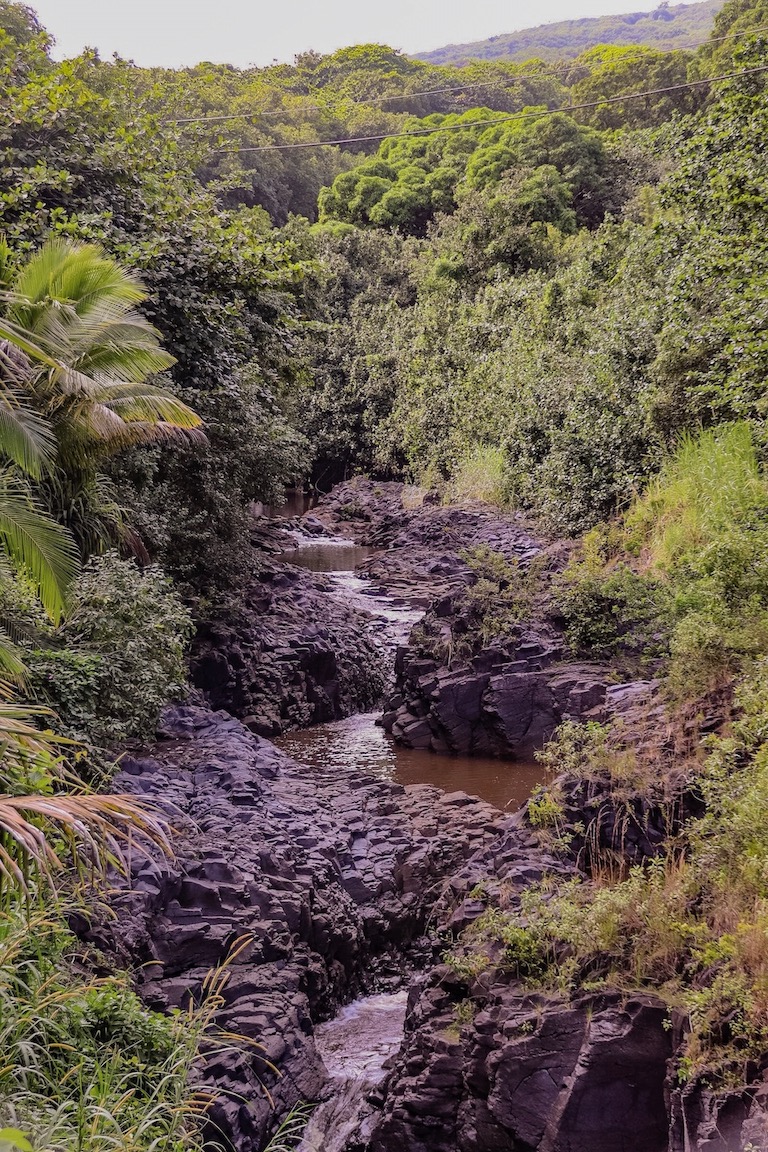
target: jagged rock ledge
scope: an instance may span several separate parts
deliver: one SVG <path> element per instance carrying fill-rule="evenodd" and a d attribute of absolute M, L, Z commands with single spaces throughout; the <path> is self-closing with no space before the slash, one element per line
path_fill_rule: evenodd
<path fill-rule="evenodd" d="M 312 1040 L 313 1026 L 357 993 L 398 985 L 408 971 L 434 953 L 428 920 L 448 878 L 466 859 L 509 827 L 511 818 L 464 793 L 444 794 L 431 786 L 402 786 L 346 776 L 335 783 L 312 781 L 290 759 L 225 713 L 184 706 L 166 712 L 160 741 L 144 757 L 125 760 L 115 786 L 160 805 L 181 832 L 174 860 L 135 857 L 131 888 L 114 900 L 114 918 L 78 927 L 91 942 L 137 972 L 138 990 L 149 1005 L 164 1010 L 199 999 L 208 970 L 224 961 L 244 934 L 250 941 L 232 964 L 217 1024 L 263 1045 L 261 1052 L 240 1047 L 209 1056 L 201 1078 L 217 1097 L 210 1118 L 212 1134 L 242 1152 L 260 1150 L 275 1119 L 300 1100 L 317 1100 L 326 1080 Z M 280 1070 L 277 1078 L 266 1061 Z"/>
<path fill-rule="evenodd" d="M 374 708 L 380 704 L 392 663 L 379 642 L 370 615 L 332 595 L 334 588 L 328 577 L 263 558 L 259 572 L 243 592 L 237 605 L 218 611 L 213 617 L 200 622 L 191 660 L 191 679 L 212 709 L 225 709 L 261 736 L 275 736 L 288 730 L 331 721 Z"/>

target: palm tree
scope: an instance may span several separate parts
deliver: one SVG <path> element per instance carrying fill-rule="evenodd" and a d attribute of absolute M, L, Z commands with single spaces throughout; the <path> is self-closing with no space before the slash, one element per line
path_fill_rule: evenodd
<path fill-rule="evenodd" d="M 120 514 L 97 467 L 100 461 L 128 447 L 169 438 L 202 437 L 200 417 L 172 393 L 149 378 L 170 368 L 175 360 L 161 348 L 156 330 L 136 308 L 147 298 L 142 283 L 96 247 L 58 238 L 48 240 L 13 277 L 6 274 L 6 323 L 11 333 L 21 334 L 23 343 L 9 336 L 20 349 L 13 371 L 3 373 L 27 394 L 36 412 L 50 422 L 55 439 L 56 468 L 49 474 L 44 487 L 55 515 L 75 531 L 84 552 L 97 549 L 105 536 L 120 535 Z M 7 253 L 0 251 L 0 279 L 8 266 Z"/>
<path fill-rule="evenodd" d="M 0 241 L 0 301 L 6 304 L 6 316 L 0 320 L 0 462 L 0 539 L 0 582 L 21 567 L 31 577 L 45 610 L 56 623 L 61 617 L 68 587 L 79 567 L 71 534 L 42 510 L 29 489 L 32 480 L 60 492 L 64 484 L 99 487 L 95 461 L 125 447 L 168 436 L 199 433 L 201 421 L 191 409 L 146 378 L 169 367 L 174 360 L 160 348 L 155 330 L 134 309 L 146 296 L 140 284 L 94 247 L 50 240 L 8 284 L 8 248 Z M 10 700 L 10 684 L 23 682 L 24 668 L 0 623 L 0 905 L 30 895 L 33 879 L 53 885 L 66 850 L 76 870 L 86 861 L 91 870 L 119 865 L 124 845 L 141 841 L 170 852 L 166 823 L 131 796 L 94 795 L 66 769 L 59 747 L 68 742 L 36 725 L 49 712 Z"/>
<path fill-rule="evenodd" d="M 42 510 L 31 495 L 30 480 L 47 486 L 49 495 L 74 487 L 99 489 L 96 461 L 127 446 L 179 434 L 199 434 L 200 420 L 191 409 L 146 378 L 169 367 L 174 360 L 160 348 L 155 330 L 133 309 L 146 297 L 141 284 L 95 248 L 52 239 L 8 282 L 8 248 L 0 242 L 0 300 L 7 308 L 0 325 L 0 461 L 0 554 L 0 582 L 21 567 L 31 576 L 42 604 L 54 622 L 61 618 L 68 587 L 79 566 L 72 535 Z M 148 809 L 130 797 L 92 794 L 64 768 L 58 746 L 67 742 L 35 725 L 48 712 L 9 700 L 10 684 L 23 682 L 23 667 L 0 623 L 0 902 L 29 894 L 32 875 L 52 885 L 65 846 L 75 867 L 84 859 L 101 870 L 120 860 L 122 844 L 136 836 L 169 851 L 166 827 Z"/>

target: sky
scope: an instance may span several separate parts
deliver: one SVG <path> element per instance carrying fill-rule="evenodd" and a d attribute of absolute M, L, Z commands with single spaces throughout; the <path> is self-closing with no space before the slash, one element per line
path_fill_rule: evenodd
<path fill-rule="evenodd" d="M 326 53 L 351 44 L 380 41 L 407 52 L 425 51 L 452 43 L 466 42 L 558 20 L 655 9 L 659 0 L 526 0 L 522 3 L 511 0 L 24 0 L 38 12 L 41 22 L 57 39 L 56 58 L 77 55 L 85 46 L 96 48 L 105 60 L 115 52 L 143 66 L 191 66 L 203 60 L 243 67 L 269 64 L 274 60 L 290 62 L 297 53 L 310 49 Z"/>

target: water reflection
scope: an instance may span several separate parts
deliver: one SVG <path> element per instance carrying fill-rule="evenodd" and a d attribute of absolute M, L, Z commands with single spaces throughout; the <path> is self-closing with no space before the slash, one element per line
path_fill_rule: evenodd
<path fill-rule="evenodd" d="M 544 768 L 536 762 L 501 760 L 478 757 L 451 757 L 400 747 L 375 723 L 377 713 L 370 713 L 284 735 L 274 742 L 295 760 L 311 769 L 315 777 L 336 781 L 352 773 L 356 776 L 366 775 L 403 784 L 424 783 L 434 785 L 450 792 L 459 790 L 482 798 L 499 808 L 514 811 L 526 801 L 534 787 L 544 781 Z"/>
<path fill-rule="evenodd" d="M 302 541 L 297 548 L 280 553 L 274 558 L 279 562 L 301 567 L 317 572 L 350 572 L 371 554 L 373 549 L 355 544 L 349 540 L 324 537 L 306 542 Z"/>
<path fill-rule="evenodd" d="M 254 514 L 273 519 L 292 519 L 303 515 L 317 504 L 319 498 L 316 492 L 306 492 L 296 489 L 290 489 L 286 491 L 284 504 L 274 505 L 257 502 L 253 505 Z"/>

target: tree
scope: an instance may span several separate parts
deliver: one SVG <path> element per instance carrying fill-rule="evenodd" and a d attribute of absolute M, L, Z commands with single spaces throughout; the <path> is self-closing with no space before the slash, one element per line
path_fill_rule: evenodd
<path fill-rule="evenodd" d="M 175 359 L 161 349 L 156 331 L 135 308 L 147 298 L 141 282 L 92 245 L 78 245 L 61 237 L 48 240 L 9 280 L 8 320 L 28 334 L 47 359 L 43 362 L 28 361 L 22 375 L 24 388 L 38 412 L 51 424 L 56 444 L 56 467 L 46 488 L 53 513 L 73 530 L 84 554 L 97 550 L 103 538 L 121 527 L 100 499 L 98 462 L 129 447 L 197 432 L 202 421 L 186 404 L 147 378 L 171 367 Z M 8 249 L 3 252 L 6 277 L 10 274 Z"/>

